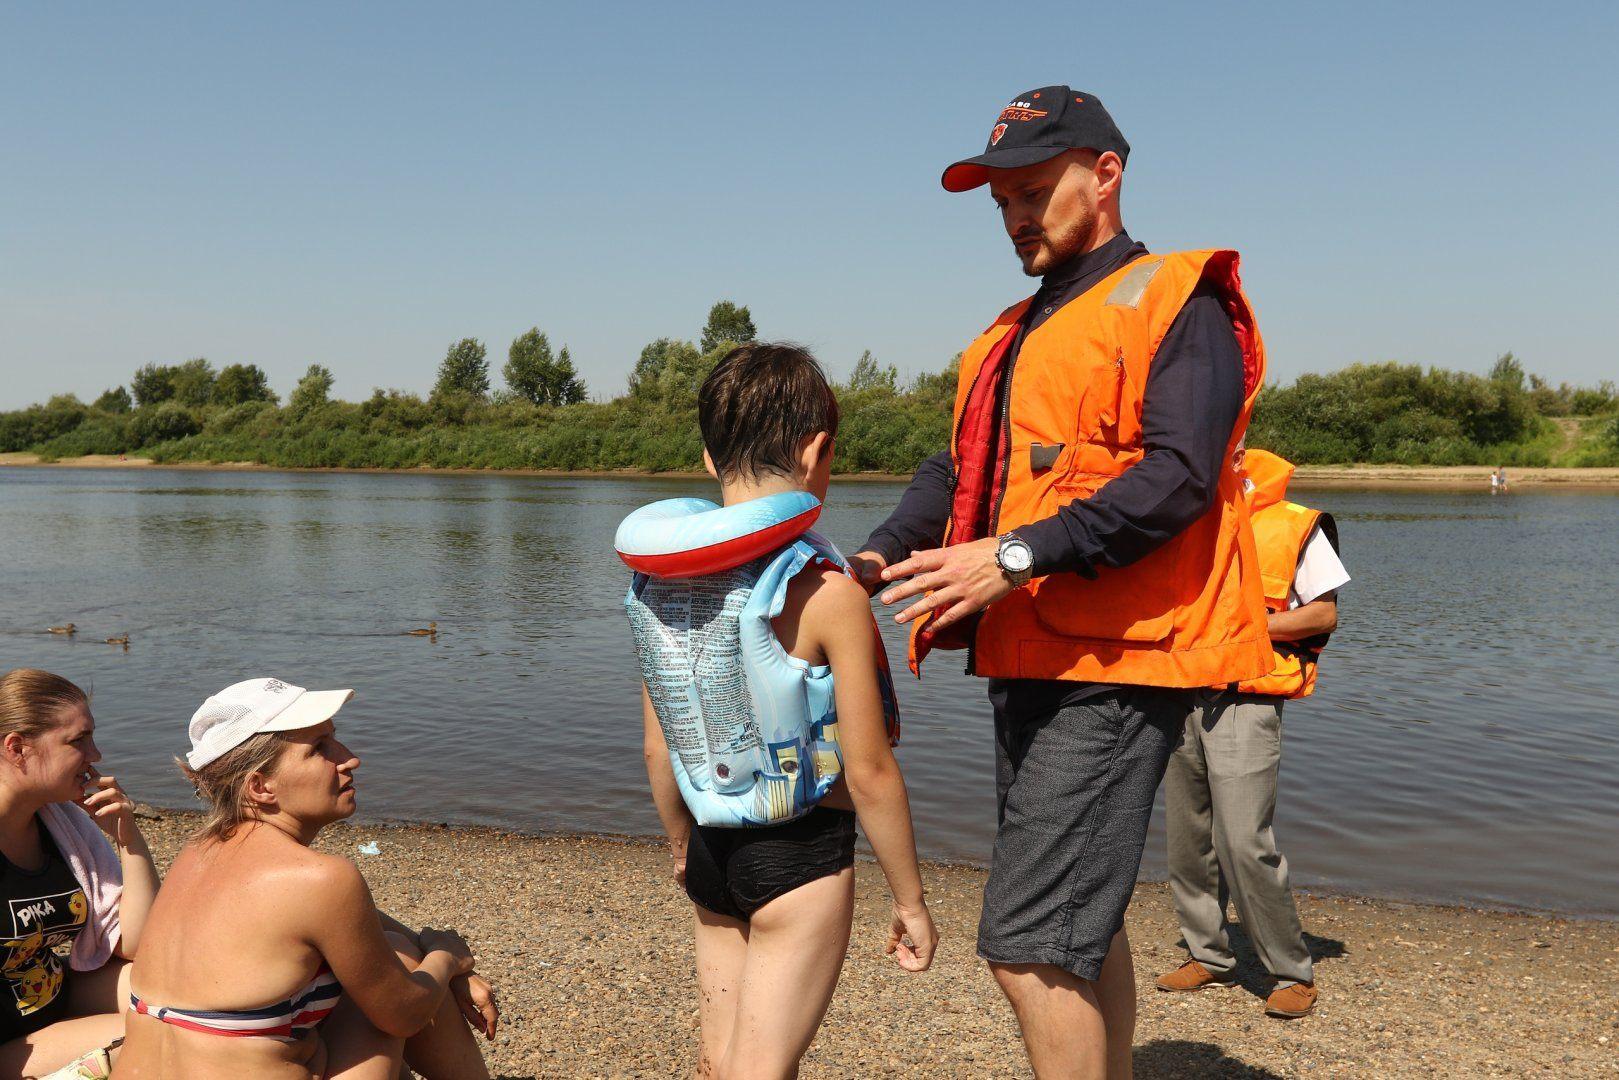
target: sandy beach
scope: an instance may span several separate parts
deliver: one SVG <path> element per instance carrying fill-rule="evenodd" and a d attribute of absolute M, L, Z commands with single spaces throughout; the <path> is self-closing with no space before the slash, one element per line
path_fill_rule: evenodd
<path fill-rule="evenodd" d="M 1605 1076 L 1619 1072 L 1619 924 L 1329 896 L 1300 896 L 1301 915 L 1315 955 L 1323 1002 L 1309 1019 L 1284 1023 L 1262 1015 L 1263 972 L 1247 960 L 1242 987 L 1176 996 L 1153 991 L 1150 980 L 1182 959 L 1167 886 L 1144 884 L 1129 913 L 1142 1001 L 1135 1061 L 1138 1078 L 1161 1078 Z M 320 846 L 357 859 L 380 906 L 410 925 L 455 926 L 469 939 L 500 996 L 503 1020 L 488 1060 L 501 1078 L 683 1076 L 696 1054 L 696 1020 L 688 903 L 669 878 L 666 851 L 650 841 L 603 837 L 534 837 L 473 828 L 386 825 L 332 828 Z M 972 947 L 984 871 L 929 865 L 924 875 L 942 936 L 938 961 L 927 974 L 908 976 L 880 954 L 887 904 L 876 865 L 860 863 L 854 938 L 838 994 L 804 1068 L 805 1077 L 975 1077 L 1028 1075 L 1010 1013 Z M 142 825 L 165 866 L 198 820 L 193 814 L 142 808 Z M 376 842 L 379 855 L 358 854 L 364 842 Z"/>
<path fill-rule="evenodd" d="M 343 472 L 421 475 L 468 475 L 485 473 L 514 476 L 582 477 L 624 477 L 640 479 L 685 479 L 702 476 L 698 473 L 649 472 L 634 470 L 557 470 L 503 469 L 499 470 L 414 468 L 406 469 L 286 469 L 249 462 L 183 462 L 159 464 L 147 458 L 94 455 L 48 462 L 29 452 L 0 453 L 0 466 L 148 469 L 190 471 Z M 1487 490 L 1491 468 L 1480 466 L 1323 465 L 1299 467 L 1293 481 L 1301 487 L 1330 487 L 1372 489 L 1431 488 L 1461 490 Z M 1508 473 L 1513 489 L 1619 489 L 1619 468 L 1508 468 Z M 834 482 L 905 482 L 911 479 L 909 474 L 857 473 L 835 475 Z"/>

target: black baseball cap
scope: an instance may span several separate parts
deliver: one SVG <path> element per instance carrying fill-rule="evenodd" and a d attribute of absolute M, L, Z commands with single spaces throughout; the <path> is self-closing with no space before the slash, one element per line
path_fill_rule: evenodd
<path fill-rule="evenodd" d="M 1017 168 L 1041 163 L 1071 149 L 1090 149 L 1100 153 L 1110 151 L 1127 161 L 1129 145 L 1107 111 L 1094 95 L 1056 84 L 1025 92 L 1008 104 L 1000 113 L 990 133 L 985 153 L 954 163 L 944 171 L 941 181 L 946 191 L 961 192 L 976 188 L 991 180 L 990 170 Z"/>

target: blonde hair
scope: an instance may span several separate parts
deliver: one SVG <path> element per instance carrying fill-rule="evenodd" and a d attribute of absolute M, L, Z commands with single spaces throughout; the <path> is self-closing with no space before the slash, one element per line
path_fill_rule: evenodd
<path fill-rule="evenodd" d="M 282 753 L 290 741 L 283 732 L 265 732 L 256 735 L 200 769 L 193 769 L 182 759 L 175 759 L 185 776 L 193 785 L 198 796 L 209 804 L 204 823 L 196 835 L 222 842 L 229 839 L 241 826 L 254 819 L 244 794 L 247 781 L 255 772 L 269 778 L 273 776 Z"/>
<path fill-rule="evenodd" d="M 65 678 L 39 669 L 19 668 L 0 676 L 0 738 L 15 733 L 32 739 L 61 723 L 61 712 L 67 709 L 88 706 L 89 694 Z"/>

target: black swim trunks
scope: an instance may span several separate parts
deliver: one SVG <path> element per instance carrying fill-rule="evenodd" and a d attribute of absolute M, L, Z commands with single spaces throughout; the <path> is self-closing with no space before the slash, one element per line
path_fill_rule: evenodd
<path fill-rule="evenodd" d="M 694 826 L 688 845 L 685 890 L 695 904 L 718 914 L 745 921 L 764 904 L 792 890 L 823 877 L 834 875 L 853 865 L 856 815 L 846 810 L 817 807 L 802 817 L 775 826 L 735 828 Z"/>

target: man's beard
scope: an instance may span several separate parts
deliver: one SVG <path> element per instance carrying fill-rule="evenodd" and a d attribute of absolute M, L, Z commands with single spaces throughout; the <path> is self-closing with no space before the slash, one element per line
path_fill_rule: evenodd
<path fill-rule="evenodd" d="M 1023 261 L 1022 253 L 1018 252 L 1026 276 L 1040 277 L 1063 265 L 1087 249 L 1096 227 L 1097 215 L 1087 208 L 1079 217 L 1057 233 L 1045 232 L 1039 233 L 1042 244 L 1034 250 L 1032 260 Z"/>

